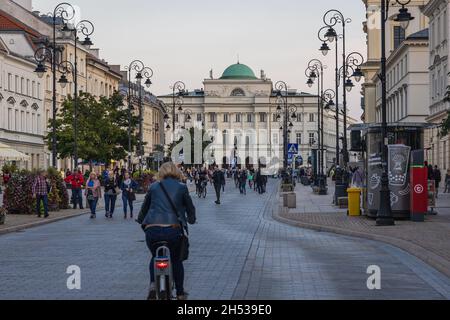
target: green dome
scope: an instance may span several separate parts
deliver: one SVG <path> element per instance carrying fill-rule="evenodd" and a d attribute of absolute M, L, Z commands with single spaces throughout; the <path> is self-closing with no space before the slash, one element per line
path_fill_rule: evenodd
<path fill-rule="evenodd" d="M 221 78 L 219 79 L 238 79 L 251 80 L 255 80 L 257 79 L 252 69 L 247 66 L 243 64 L 238 63 L 228 67 L 224 72 Z"/>

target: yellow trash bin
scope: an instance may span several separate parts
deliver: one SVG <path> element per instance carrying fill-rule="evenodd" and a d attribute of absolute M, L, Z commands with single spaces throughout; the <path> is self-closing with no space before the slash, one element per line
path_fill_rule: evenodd
<path fill-rule="evenodd" d="M 347 188 L 348 198 L 348 215 L 351 216 L 359 216 L 361 215 L 360 202 L 361 189 L 357 188 L 349 188 L 348 190 Z"/>

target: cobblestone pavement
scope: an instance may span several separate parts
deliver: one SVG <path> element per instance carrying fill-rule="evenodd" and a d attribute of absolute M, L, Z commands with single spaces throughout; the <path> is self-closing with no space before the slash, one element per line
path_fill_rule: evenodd
<path fill-rule="evenodd" d="M 396 226 L 383 228 L 377 227 L 375 221 L 364 216 L 360 217 L 348 217 L 345 210 L 335 209 L 331 204 L 334 191 L 332 184 L 330 186 L 330 191 L 328 196 L 321 196 L 313 194 L 310 187 L 297 186 L 296 190 L 297 194 L 297 209 L 280 209 L 280 216 L 289 220 L 303 224 L 332 228 L 339 230 L 386 237 L 397 239 L 406 245 L 415 245 L 424 249 L 424 259 L 428 261 L 431 254 L 436 255 L 440 265 L 447 269 L 449 276 L 450 272 L 450 194 L 440 194 L 437 204 L 436 210 L 439 214 L 435 216 L 426 216 L 426 223 L 417 223 L 410 221 L 397 221 Z M 415 247 L 411 247 L 411 250 L 414 254 Z M 406 246 L 404 249 L 409 250 Z"/>
<path fill-rule="evenodd" d="M 267 195 L 260 196 L 249 191 L 247 196 L 240 195 L 229 182 L 220 207 L 213 204 L 212 187 L 206 200 L 194 199 L 198 209 L 198 224 L 191 228 L 191 259 L 185 264 L 186 274 L 186 287 L 192 299 L 444 299 L 450 298 L 450 280 L 413 256 L 391 246 L 377 242 L 306 230 L 279 223 L 272 219 L 272 211 L 276 193 L 276 183 L 271 181 Z M 138 225 L 132 221 L 124 221 L 119 209 L 113 221 L 106 221 L 100 213 L 94 222 L 83 216 L 58 222 L 16 233 L 0 236 L 0 299 L 142 299 L 146 296 L 148 284 L 148 266 L 149 254 L 144 242 L 144 235 Z M 372 265 L 378 265 L 382 270 L 382 291 L 368 291 L 366 284 L 368 276 L 365 271 Z M 81 291 L 69 291 L 66 286 L 67 277 L 66 270 L 71 264 L 81 267 Z"/>

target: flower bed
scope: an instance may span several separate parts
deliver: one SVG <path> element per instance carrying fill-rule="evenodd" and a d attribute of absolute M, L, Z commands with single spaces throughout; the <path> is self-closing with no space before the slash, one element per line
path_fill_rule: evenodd
<path fill-rule="evenodd" d="M 9 214 L 35 214 L 36 201 L 33 197 L 32 192 L 32 185 L 37 173 L 26 171 L 22 171 L 20 172 L 14 172 L 5 189 L 4 198 L 4 207 Z M 51 190 L 48 196 L 49 202 L 49 211 L 57 211 L 63 209 L 67 209 L 69 206 L 69 196 L 64 181 L 58 172 L 54 169 L 49 169 L 47 173 L 48 180 Z"/>

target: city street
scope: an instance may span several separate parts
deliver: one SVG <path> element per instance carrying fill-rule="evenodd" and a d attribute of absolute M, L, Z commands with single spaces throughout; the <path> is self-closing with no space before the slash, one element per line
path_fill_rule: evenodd
<path fill-rule="evenodd" d="M 198 213 L 198 224 L 191 228 L 191 256 L 186 265 L 186 287 L 192 299 L 450 299 L 450 280 L 414 257 L 389 245 L 366 240 L 310 231 L 282 224 L 272 219 L 271 211 L 276 202 L 276 182 L 271 180 L 268 194 L 260 196 L 249 190 L 247 196 L 240 195 L 229 180 L 221 206 L 213 205 L 212 187 L 206 200 L 194 198 Z M 101 213 L 94 222 L 83 216 L 27 230 L 23 232 L 0 236 L 0 299 L 145 299 L 148 287 L 148 265 L 149 255 L 141 228 L 133 221 L 124 221 L 120 207 L 113 221 L 106 221 Z M 374 264 L 381 268 L 382 290 L 368 291 L 366 284 L 368 277 L 367 268 Z M 81 290 L 68 290 L 66 286 L 67 277 L 66 268 L 74 264 L 81 268 Z"/>

